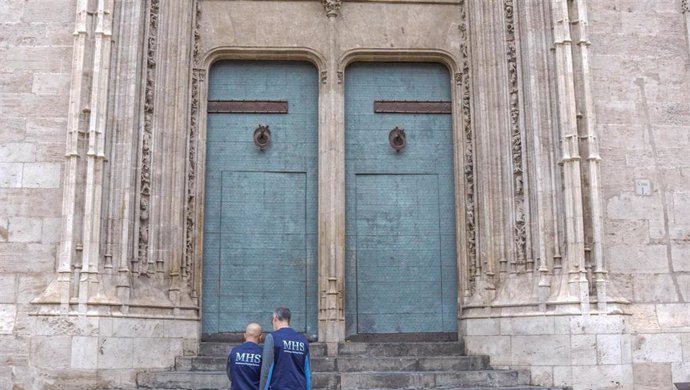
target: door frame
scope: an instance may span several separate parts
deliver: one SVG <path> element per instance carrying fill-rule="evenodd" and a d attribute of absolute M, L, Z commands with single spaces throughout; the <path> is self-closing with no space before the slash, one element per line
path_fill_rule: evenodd
<path fill-rule="evenodd" d="M 429 49 L 387 49 L 367 48 L 341 51 L 330 49 L 328 58 L 312 48 L 262 47 L 217 47 L 208 51 L 194 68 L 190 88 L 197 104 L 192 104 L 191 122 L 197 133 L 190 132 L 190 144 L 195 146 L 196 150 L 187 165 L 186 176 L 194 175 L 193 188 L 185 188 L 187 194 L 194 193 L 195 199 L 187 204 L 185 215 L 196 220 L 192 247 L 195 273 L 193 290 L 200 291 L 203 277 L 203 243 L 205 174 L 208 88 L 207 76 L 214 62 L 225 60 L 304 61 L 312 63 L 319 73 L 318 122 L 318 209 L 317 213 L 318 227 L 317 261 L 318 289 L 318 341 L 331 343 L 345 341 L 345 144 L 344 69 L 353 62 L 430 62 L 443 64 L 449 70 L 452 104 L 453 164 L 455 183 L 456 243 L 458 301 L 458 313 L 461 313 L 462 294 L 465 289 L 463 276 L 468 270 L 467 252 L 466 215 L 467 199 L 465 165 L 465 151 L 467 147 L 474 149 L 470 126 L 463 127 L 464 115 L 460 105 L 464 95 L 469 95 L 470 88 L 461 88 L 462 76 L 460 72 L 461 53 L 452 54 L 443 50 Z M 199 297 L 199 308 L 204 297 Z"/>

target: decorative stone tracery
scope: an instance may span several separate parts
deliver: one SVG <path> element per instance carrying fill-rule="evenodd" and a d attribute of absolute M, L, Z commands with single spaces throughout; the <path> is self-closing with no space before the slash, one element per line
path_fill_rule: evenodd
<path fill-rule="evenodd" d="M 510 118 L 513 188 L 514 218 L 514 241 L 516 256 L 512 257 L 510 273 L 515 273 L 519 267 L 523 272 L 526 265 L 526 242 L 525 199 L 525 186 L 523 176 L 523 156 L 522 133 L 520 123 L 520 113 L 517 56 L 514 10 L 513 0 L 505 0 L 504 5 L 507 62 L 508 66 L 508 84 L 510 103 Z M 531 271 L 528 266 L 527 272 Z"/>
<path fill-rule="evenodd" d="M 478 260 L 476 246 L 476 233 L 474 170 L 474 154 L 471 103 L 470 43 L 468 33 L 467 5 L 464 0 L 459 0 L 460 14 L 459 28 L 461 41 L 460 46 L 461 63 L 460 68 L 461 72 L 455 75 L 455 80 L 461 89 L 461 98 L 460 105 L 462 114 L 463 154 L 464 161 L 463 174 L 465 186 L 465 208 L 466 260 L 466 287 L 463 293 L 466 297 L 472 294 L 475 287 L 475 283 L 481 272 L 481 265 Z"/>
<path fill-rule="evenodd" d="M 193 299 L 197 300 L 199 296 L 198 287 L 194 279 L 194 264 L 198 254 L 197 245 L 197 233 L 199 228 L 197 220 L 198 210 L 197 205 L 199 201 L 197 184 L 198 170 L 198 139 L 200 115 L 200 84 L 205 82 L 205 70 L 199 68 L 200 54 L 200 25 L 201 9 L 199 3 L 195 0 L 194 11 L 194 19 L 192 60 L 193 68 L 191 74 L 191 78 L 189 130 L 187 136 L 187 158 L 185 192 L 185 244 L 183 262 L 181 268 L 181 276 L 190 290 Z"/>
<path fill-rule="evenodd" d="M 150 0 L 148 12 L 148 27 L 147 36 L 144 105 L 144 124 L 142 129 L 141 140 L 139 188 L 138 233 L 138 254 L 133 260 L 132 270 L 134 274 L 148 275 L 149 251 L 149 239 L 151 199 L 152 153 L 154 103 L 155 93 L 156 53 L 158 46 L 158 32 L 160 5 L 160 0 Z"/>

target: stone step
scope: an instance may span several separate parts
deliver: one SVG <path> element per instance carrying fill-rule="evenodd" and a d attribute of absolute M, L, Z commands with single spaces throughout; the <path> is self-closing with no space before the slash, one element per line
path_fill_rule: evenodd
<path fill-rule="evenodd" d="M 145 372 L 141 372 L 137 374 L 137 389 L 187 389 L 191 390 L 214 389 L 225 389 L 229 388 L 229 381 L 225 373 L 216 371 L 209 372 L 175 371 L 149 371 Z"/>
<path fill-rule="evenodd" d="M 532 386 L 506 386 L 497 387 L 494 386 L 490 387 L 438 387 L 433 390 L 572 390 L 572 387 L 554 387 Z M 406 390 L 428 390 L 428 388 L 419 388 L 417 389 L 403 389 Z M 370 390 L 393 390 L 391 389 L 367 389 Z M 400 389 L 394 389 L 397 390 L 402 390 Z"/>
<path fill-rule="evenodd" d="M 224 371 L 227 363 L 227 358 L 219 356 L 178 356 L 175 361 L 175 370 L 180 371 Z M 337 371 L 337 367 L 336 358 L 334 357 L 320 356 L 322 357 L 313 357 L 311 360 L 311 367 L 313 372 Z"/>
<path fill-rule="evenodd" d="M 354 390 L 387 389 L 425 389 L 479 387 L 504 387 L 526 385 L 520 382 L 518 372 L 510 370 L 481 370 L 477 371 L 461 371 L 453 372 L 449 371 L 429 372 L 369 372 L 341 373 L 341 385 L 343 389 Z"/>
<path fill-rule="evenodd" d="M 398 343 L 394 342 L 369 343 L 359 342 L 346 342 L 338 344 L 338 355 L 341 356 L 345 355 L 350 356 L 354 355 L 398 357 L 401 356 L 454 356 L 465 355 L 465 343 L 461 340 L 450 342 L 402 342 Z M 199 350 L 199 356 L 221 356 L 225 357 L 233 347 L 238 345 L 238 343 L 225 342 L 201 342 Z M 327 355 L 327 347 L 325 343 L 310 343 L 310 356 L 315 357 Z"/>
<path fill-rule="evenodd" d="M 509 370 L 482 370 L 476 371 L 454 372 L 450 371 L 436 372 L 367 372 L 345 373 L 330 372 L 312 373 L 312 388 L 322 390 L 341 390 L 341 382 L 342 389 L 353 390 L 423 390 L 427 389 L 448 390 L 487 390 L 491 389 L 512 390 L 565 390 L 570 388 L 562 387 L 547 387 L 531 386 L 519 383 L 521 381 L 517 372 Z M 137 389 L 162 390 L 226 390 L 229 386 L 229 382 L 224 371 L 155 371 L 140 373 L 137 377 Z"/>
<path fill-rule="evenodd" d="M 436 389 L 439 390 L 498 390 L 496 389 L 503 390 L 573 390 L 569 387 L 552 387 L 530 386 L 512 386 L 508 387 L 474 387 L 450 388 Z"/>
<path fill-rule="evenodd" d="M 313 389 L 337 390 L 341 388 L 350 390 L 391 389 L 421 389 L 440 388 L 445 389 L 466 388 L 519 387 L 529 388 L 520 383 L 517 371 L 505 370 L 480 370 L 470 371 L 388 372 L 362 372 L 340 373 L 330 372 L 314 373 L 312 377 L 312 385 Z M 184 389 L 193 390 L 228 389 L 229 383 L 224 371 L 154 371 L 152 372 L 143 372 L 137 375 L 137 385 L 139 389 Z"/>
<path fill-rule="evenodd" d="M 461 340 L 454 342 L 412 342 L 396 343 L 392 342 L 386 343 L 368 343 L 350 342 L 340 343 L 338 346 L 338 356 L 361 356 L 384 357 L 423 356 L 460 356 L 465 355 L 465 343 Z"/>
<path fill-rule="evenodd" d="M 325 372 L 334 371 L 347 372 L 370 371 L 444 371 L 448 370 L 455 371 L 484 370 L 489 368 L 489 356 L 455 356 L 433 357 L 376 357 L 342 356 L 337 358 L 333 357 L 315 357 L 311 359 L 311 365 L 313 372 Z M 226 366 L 226 358 L 214 356 L 183 356 L 176 358 L 175 369 L 179 371 L 224 371 Z"/>
<path fill-rule="evenodd" d="M 380 357 L 342 356 L 337 358 L 337 367 L 340 372 L 361 372 L 365 371 L 374 372 L 387 372 L 391 371 L 408 372 L 447 371 L 458 371 L 487 370 L 489 367 L 489 356 L 453 356 L 431 357 L 422 356 L 420 357 Z"/>
<path fill-rule="evenodd" d="M 240 344 L 229 342 L 201 342 L 199 350 L 199 356 L 209 356 L 226 357 L 231 349 Z M 314 357 L 327 355 L 327 346 L 323 343 L 309 343 L 310 352 L 310 356 Z"/>
<path fill-rule="evenodd" d="M 159 389 L 176 390 L 180 389 L 191 390 L 224 390 L 228 389 L 230 383 L 224 371 L 148 371 L 137 374 L 137 389 Z M 312 374 L 312 388 L 326 390 L 340 390 L 340 375 L 334 372 L 315 373 Z"/>

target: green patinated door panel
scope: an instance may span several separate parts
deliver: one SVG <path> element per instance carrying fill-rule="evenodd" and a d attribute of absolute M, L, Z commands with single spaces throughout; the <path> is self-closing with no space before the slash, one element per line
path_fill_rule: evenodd
<path fill-rule="evenodd" d="M 346 70 L 346 135 L 346 314 L 347 334 L 457 332 L 457 279 L 453 161 L 451 115 L 447 113 L 374 113 L 374 101 L 401 101 L 406 103 L 415 101 L 428 102 L 450 101 L 449 73 L 445 67 L 435 64 L 370 64 L 353 64 Z M 389 143 L 389 133 L 396 127 L 405 129 L 407 144 L 399 153 Z"/>
<path fill-rule="evenodd" d="M 240 102 L 240 109 L 230 113 L 208 113 L 204 242 L 203 303 L 202 323 L 204 335 L 243 332 L 247 322 L 257 321 L 270 330 L 271 311 L 277 306 L 288 306 L 293 312 L 293 328 L 314 337 L 317 329 L 316 280 L 317 120 L 318 83 L 316 69 L 310 64 L 291 62 L 219 62 L 211 69 L 209 83 L 209 101 Z M 256 101 L 287 101 L 288 113 L 241 112 Z M 254 142 L 254 131 L 260 124 L 269 126 L 272 142 L 262 151 Z"/>

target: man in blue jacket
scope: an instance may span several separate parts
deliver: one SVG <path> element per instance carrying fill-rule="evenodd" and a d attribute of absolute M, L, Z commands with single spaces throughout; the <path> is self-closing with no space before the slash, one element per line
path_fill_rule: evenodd
<path fill-rule="evenodd" d="M 311 377 L 309 357 L 309 346 L 306 337 L 290 328 L 291 314 L 289 308 L 279 307 L 273 312 L 272 324 L 274 331 L 266 336 L 264 343 L 260 386 L 260 390 L 311 390 Z"/>
<path fill-rule="evenodd" d="M 233 348 L 228 356 L 226 369 L 228 377 L 231 382 L 231 390 L 258 390 L 259 388 L 262 357 L 262 349 L 258 344 L 262 334 L 262 329 L 260 325 L 256 323 L 251 323 L 247 325 L 244 335 L 245 342 Z"/>

